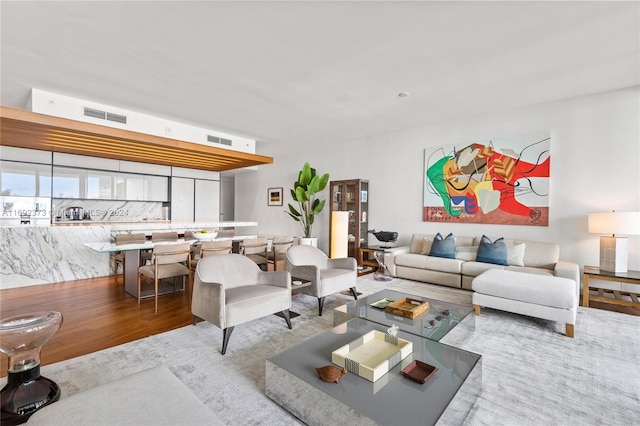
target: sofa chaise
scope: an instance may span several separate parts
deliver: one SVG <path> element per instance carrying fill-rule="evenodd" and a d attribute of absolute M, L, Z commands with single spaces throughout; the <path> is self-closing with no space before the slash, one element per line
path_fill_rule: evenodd
<path fill-rule="evenodd" d="M 565 335 L 573 338 L 579 297 L 579 269 L 577 263 L 559 260 L 559 246 L 555 243 L 526 240 L 503 240 L 498 244 L 487 237 L 450 236 L 414 234 L 410 246 L 385 250 L 385 264 L 394 276 L 419 281 L 459 288 L 473 290 L 473 304 L 477 316 L 482 306 L 565 323 Z M 492 258 L 496 252 L 500 255 Z"/>
<path fill-rule="evenodd" d="M 428 256 L 435 235 L 429 234 L 413 234 L 410 245 L 385 250 L 384 261 L 392 275 L 396 277 L 425 282 L 457 288 L 472 290 L 472 280 L 482 273 L 491 269 L 500 269 L 567 278 L 580 284 L 579 268 L 576 263 L 559 259 L 559 245 L 555 243 L 518 239 L 505 240 L 509 253 L 508 259 L 509 265 L 500 265 L 476 261 L 476 256 L 481 237 L 461 236 L 454 235 L 456 248 L 455 259 Z"/>

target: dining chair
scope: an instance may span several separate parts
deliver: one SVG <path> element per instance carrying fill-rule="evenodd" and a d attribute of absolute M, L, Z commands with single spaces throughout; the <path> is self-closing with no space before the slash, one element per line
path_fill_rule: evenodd
<path fill-rule="evenodd" d="M 120 233 L 115 235 L 115 245 L 146 243 L 146 237 L 144 233 L 137 233 L 133 234 L 129 233 Z M 123 276 L 124 278 L 125 264 L 125 252 L 119 251 L 114 254 L 114 272 L 116 284 L 118 277 L 118 264 L 122 265 Z"/>
<path fill-rule="evenodd" d="M 192 244 L 191 249 L 191 262 L 200 258 L 200 245 L 194 244 Z M 184 234 L 184 240 L 187 241 L 192 241 L 197 240 L 197 239 L 194 232 L 192 231 L 185 231 Z"/>
<path fill-rule="evenodd" d="M 184 243 L 170 244 L 157 244 L 153 247 L 152 256 L 152 264 L 141 266 L 138 270 L 138 304 L 140 304 L 141 298 L 141 282 L 142 278 L 154 280 L 155 313 L 157 314 L 158 308 L 158 288 L 159 280 L 172 277 L 174 278 L 174 295 L 175 293 L 175 277 L 182 276 L 188 276 L 188 280 L 184 285 L 186 291 L 189 298 L 190 293 L 189 289 L 191 282 L 191 273 L 190 262 L 191 254 L 189 241 Z"/>
<path fill-rule="evenodd" d="M 159 242 L 173 242 L 178 241 L 179 237 L 177 232 L 153 232 L 151 238 L 152 242 L 156 243 Z M 141 253 L 141 259 L 146 262 L 152 260 L 152 251 L 146 251 Z"/>
<path fill-rule="evenodd" d="M 266 270 L 268 263 L 268 239 L 264 237 L 254 238 L 243 240 L 242 254 L 256 263 L 261 269 Z"/>
<path fill-rule="evenodd" d="M 281 312 L 290 330 L 292 328 L 289 310 L 291 306 L 291 275 L 285 271 L 261 271 L 259 267 L 247 257 L 235 253 L 216 256 L 205 256 L 199 262 L 196 270 L 191 308 L 194 316 L 193 325 L 201 318 L 215 325 L 223 330 L 223 340 L 221 354 L 225 354 L 230 336 L 235 326 L 276 313 Z"/>
<path fill-rule="evenodd" d="M 235 230 L 231 229 L 229 230 L 219 230 L 218 229 L 216 238 L 233 238 L 235 235 Z"/>
<path fill-rule="evenodd" d="M 287 250 L 285 258 L 285 269 L 291 273 L 292 277 L 310 281 L 312 285 L 298 289 L 298 292 L 318 297 L 319 316 L 322 316 L 323 307 L 326 296 L 346 290 L 350 291 L 353 296 L 357 301 L 356 283 L 357 279 L 357 264 L 355 258 L 330 258 L 318 248 L 306 245 L 293 245 Z"/>
<path fill-rule="evenodd" d="M 194 272 L 199 260 L 205 257 L 213 255 L 230 254 L 232 251 L 232 240 L 228 239 L 223 240 L 218 240 L 202 241 L 200 245 L 200 257 L 197 259 L 191 259 L 191 267 Z"/>
<path fill-rule="evenodd" d="M 286 236 L 280 235 L 278 236 L 274 236 L 272 240 L 271 250 L 268 251 L 268 261 L 273 264 L 273 271 L 278 270 L 278 262 L 282 263 L 285 261 L 286 253 L 287 249 L 293 245 L 293 236 Z M 282 269 L 284 271 L 284 264 Z"/>

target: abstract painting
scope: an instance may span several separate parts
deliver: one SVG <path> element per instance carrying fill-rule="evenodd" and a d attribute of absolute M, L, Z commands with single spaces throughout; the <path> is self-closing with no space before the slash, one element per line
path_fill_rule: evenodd
<path fill-rule="evenodd" d="M 282 186 L 277 188 L 268 188 L 268 206 L 282 206 L 283 204 L 283 190 Z"/>
<path fill-rule="evenodd" d="M 550 142 L 550 133 L 504 138 L 497 138 L 480 142 L 464 143 L 458 146 L 447 146 L 427 148 L 424 153 L 424 188 L 423 221 L 434 222 L 473 223 L 548 226 L 549 214 Z"/>

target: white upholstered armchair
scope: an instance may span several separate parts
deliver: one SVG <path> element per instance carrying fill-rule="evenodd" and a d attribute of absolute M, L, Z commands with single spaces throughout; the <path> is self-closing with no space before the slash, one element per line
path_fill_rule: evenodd
<path fill-rule="evenodd" d="M 356 287 L 357 277 L 357 264 L 355 258 L 342 258 L 330 259 L 325 253 L 313 246 L 301 245 L 293 245 L 286 251 L 285 268 L 294 277 L 311 281 L 311 285 L 299 289 L 298 291 L 318 298 L 319 316 L 321 316 L 326 296 L 348 289 L 356 300 L 357 298 Z"/>
<path fill-rule="evenodd" d="M 292 328 L 289 313 L 291 302 L 291 275 L 285 271 L 269 272 L 261 271 L 257 264 L 239 253 L 204 257 L 198 263 L 194 280 L 193 296 L 191 305 L 195 326 L 199 317 L 223 329 L 222 355 L 224 355 L 234 326 L 276 313 L 281 311 L 290 330 Z"/>

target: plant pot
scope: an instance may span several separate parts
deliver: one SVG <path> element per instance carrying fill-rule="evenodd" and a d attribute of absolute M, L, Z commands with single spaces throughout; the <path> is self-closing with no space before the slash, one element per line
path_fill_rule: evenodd
<path fill-rule="evenodd" d="M 317 248 L 318 244 L 318 238 L 316 237 L 307 238 L 303 237 L 299 237 L 298 240 L 298 244 L 301 245 L 310 245 Z"/>

